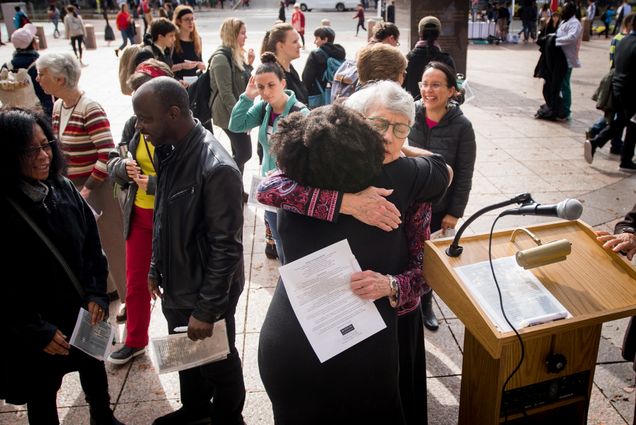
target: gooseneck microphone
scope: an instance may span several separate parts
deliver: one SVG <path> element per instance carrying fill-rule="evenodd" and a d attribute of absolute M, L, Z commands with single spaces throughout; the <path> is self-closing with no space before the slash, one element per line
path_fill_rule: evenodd
<path fill-rule="evenodd" d="M 581 217 L 583 208 L 582 204 L 577 199 L 566 199 L 556 204 L 541 204 L 535 203 L 508 210 L 502 212 L 500 216 L 513 215 L 533 215 L 555 217 L 568 220 L 575 220 Z"/>
<path fill-rule="evenodd" d="M 514 204 L 529 205 L 535 203 L 530 193 L 522 193 L 508 200 L 484 207 L 475 213 L 465 221 L 456 233 L 454 238 L 450 246 L 445 251 L 448 256 L 457 257 L 462 254 L 463 248 L 458 243 L 465 229 L 476 219 L 487 212 Z"/>
<path fill-rule="evenodd" d="M 536 215 L 557 217 L 568 220 L 576 220 L 581 216 L 583 207 L 581 203 L 575 199 L 568 199 L 553 205 L 544 205 L 535 202 L 529 193 L 524 193 L 505 201 L 482 208 L 466 220 L 458 230 L 451 244 L 445 251 L 448 256 L 457 257 L 462 254 L 463 248 L 458 244 L 461 236 L 467 227 L 477 218 L 487 212 L 516 203 L 521 205 L 520 207 L 507 210 L 501 213 L 501 216 L 510 215 Z"/>

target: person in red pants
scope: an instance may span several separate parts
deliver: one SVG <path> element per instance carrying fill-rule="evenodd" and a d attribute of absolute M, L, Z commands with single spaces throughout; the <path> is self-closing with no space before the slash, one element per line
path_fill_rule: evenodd
<path fill-rule="evenodd" d="M 151 259 L 154 197 L 156 185 L 156 173 L 154 165 L 154 146 L 135 128 L 137 120 L 134 115 L 126 122 L 119 147 L 110 154 L 108 165 L 109 174 L 127 195 L 123 207 L 124 221 L 124 235 L 126 239 L 126 305 L 127 331 L 125 343 L 120 349 L 111 353 L 108 359 L 111 363 L 121 365 L 126 363 L 134 357 L 144 353 L 148 342 L 148 332 L 151 310 L 151 300 L 147 285 L 147 278 Z M 164 63 L 154 59 L 149 59 L 139 65 L 127 82 L 134 92 L 144 83 L 157 76 L 173 76 L 171 70 Z"/>

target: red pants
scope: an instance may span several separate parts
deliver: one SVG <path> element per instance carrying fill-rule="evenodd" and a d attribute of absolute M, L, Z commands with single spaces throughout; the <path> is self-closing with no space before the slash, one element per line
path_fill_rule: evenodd
<path fill-rule="evenodd" d="M 145 347 L 148 343 L 148 330 L 150 321 L 151 305 L 151 299 L 147 282 L 152 249 L 153 210 L 133 206 L 131 218 L 129 235 L 126 241 L 126 275 L 127 283 L 126 300 L 127 330 L 126 345 L 133 348 Z"/>

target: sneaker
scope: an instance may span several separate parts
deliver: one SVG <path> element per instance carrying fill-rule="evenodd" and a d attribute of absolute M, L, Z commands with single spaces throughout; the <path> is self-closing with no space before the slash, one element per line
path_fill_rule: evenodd
<path fill-rule="evenodd" d="M 266 243 L 265 254 L 267 258 L 272 259 L 276 259 L 279 257 L 278 256 L 275 243 Z"/>
<path fill-rule="evenodd" d="M 632 173 L 636 173 L 636 163 L 632 162 L 628 162 L 630 163 L 620 165 L 619 168 L 620 171 Z"/>
<path fill-rule="evenodd" d="M 592 164 L 593 161 L 593 157 L 595 153 L 595 148 L 592 144 L 590 140 L 586 140 L 584 143 L 584 157 L 586 161 L 588 164 Z"/>
<path fill-rule="evenodd" d="M 209 413 L 194 412 L 183 407 L 179 409 L 156 419 L 152 423 L 152 425 L 208 425 L 212 423 Z"/>
<path fill-rule="evenodd" d="M 145 353 L 147 347 L 137 348 L 133 348 L 125 345 L 118 350 L 111 353 L 108 358 L 108 361 L 112 363 L 117 365 L 121 365 L 125 364 L 132 359 L 132 358 Z"/>

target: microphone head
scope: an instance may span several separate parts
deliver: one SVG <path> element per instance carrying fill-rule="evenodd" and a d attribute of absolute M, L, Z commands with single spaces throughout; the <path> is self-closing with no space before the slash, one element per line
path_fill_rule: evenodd
<path fill-rule="evenodd" d="M 557 216 L 560 218 L 570 220 L 575 220 L 581 217 L 583 209 L 582 204 L 578 200 L 574 199 L 566 199 L 556 204 L 557 210 Z"/>

